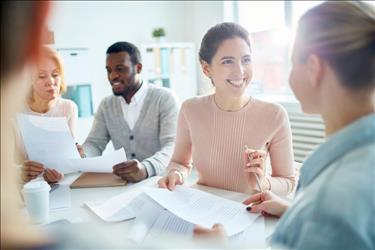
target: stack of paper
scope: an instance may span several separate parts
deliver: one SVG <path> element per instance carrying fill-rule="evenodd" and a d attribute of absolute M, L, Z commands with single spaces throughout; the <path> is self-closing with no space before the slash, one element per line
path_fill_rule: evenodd
<path fill-rule="evenodd" d="M 265 241 L 266 235 L 265 231 L 264 218 L 258 214 L 252 214 L 246 211 L 246 205 L 222 198 L 196 189 L 183 186 L 177 186 L 175 191 L 151 187 L 147 187 L 143 189 L 143 193 L 137 195 L 126 193 L 112 198 L 106 202 L 98 203 L 91 203 L 87 202 L 86 205 L 103 220 L 113 222 L 135 218 L 127 238 L 135 243 L 150 242 L 157 239 L 166 238 L 175 235 L 188 239 L 193 238 L 193 230 L 196 224 L 209 228 L 216 223 L 221 223 L 224 227 L 232 243 L 236 245 L 246 244 L 250 246 L 260 248 L 265 246 Z"/>
<path fill-rule="evenodd" d="M 219 197 L 199 190 L 178 185 L 174 191 L 169 191 L 168 189 L 150 188 L 145 189 L 145 193 L 162 206 L 177 216 L 185 220 L 194 224 L 199 224 L 205 227 L 211 228 L 214 224 L 219 223 L 224 226 L 229 236 L 242 232 L 246 228 L 255 221 L 259 214 L 252 214 L 246 211 L 246 205 Z"/>

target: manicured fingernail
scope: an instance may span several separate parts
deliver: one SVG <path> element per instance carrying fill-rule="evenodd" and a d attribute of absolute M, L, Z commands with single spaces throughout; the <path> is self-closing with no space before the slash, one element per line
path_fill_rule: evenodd
<path fill-rule="evenodd" d="M 247 212 L 248 211 L 252 211 L 250 210 L 252 209 L 250 205 L 246 207 Z"/>

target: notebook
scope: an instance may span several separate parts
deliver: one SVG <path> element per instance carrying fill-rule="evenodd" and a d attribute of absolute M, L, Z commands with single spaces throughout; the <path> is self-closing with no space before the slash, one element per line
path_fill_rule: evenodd
<path fill-rule="evenodd" d="M 70 188 L 74 189 L 75 188 L 84 188 L 103 187 L 124 186 L 127 184 L 127 181 L 120 178 L 112 173 L 100 173 L 86 172 L 88 173 L 84 173 L 78 178 L 70 185 Z"/>

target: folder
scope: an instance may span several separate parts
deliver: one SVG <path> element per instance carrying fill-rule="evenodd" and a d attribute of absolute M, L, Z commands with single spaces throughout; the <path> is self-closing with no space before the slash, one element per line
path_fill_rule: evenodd
<path fill-rule="evenodd" d="M 85 188 L 104 187 L 125 186 L 127 183 L 127 181 L 120 178 L 112 173 L 102 173 L 86 172 L 88 173 L 84 173 L 73 182 L 70 186 L 71 189 L 80 188 Z"/>

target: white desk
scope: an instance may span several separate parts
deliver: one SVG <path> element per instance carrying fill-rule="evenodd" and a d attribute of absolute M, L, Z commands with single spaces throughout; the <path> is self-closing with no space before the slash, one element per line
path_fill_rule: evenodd
<path fill-rule="evenodd" d="M 156 185 L 157 181 L 160 177 L 153 177 L 138 183 L 130 183 L 125 186 L 115 187 L 91 188 L 86 188 L 70 189 L 71 197 L 71 208 L 51 210 L 48 222 L 52 222 L 57 220 L 66 219 L 73 223 L 82 222 L 88 222 L 99 219 L 82 204 L 89 201 L 99 201 L 106 200 L 119 194 L 126 192 L 130 194 L 138 191 L 140 187 Z M 60 185 L 70 185 L 74 180 L 78 178 L 80 174 L 72 174 L 66 175 L 64 179 L 60 183 Z"/>
<path fill-rule="evenodd" d="M 135 193 L 139 193 L 141 187 L 148 186 L 156 186 L 157 180 L 161 177 L 152 177 L 141 182 L 127 185 L 122 187 L 89 188 L 74 189 L 70 189 L 71 197 L 71 207 L 69 208 L 58 210 L 51 210 L 50 213 L 49 223 L 57 220 L 66 219 L 73 223 L 82 222 L 100 221 L 101 220 L 82 204 L 89 201 L 102 201 L 123 193 L 129 193 L 129 196 L 134 196 Z M 225 198 L 241 202 L 249 197 L 246 194 L 228 191 L 195 184 L 193 187 Z M 269 235 L 272 233 L 277 222 L 278 219 L 269 217 L 265 219 L 266 227 L 266 234 Z M 121 227 L 122 232 L 126 233 L 130 226 L 130 222 L 128 221 L 117 223 L 110 223 L 111 227 Z M 70 185 L 80 174 L 71 174 L 65 176 L 64 180 L 59 184 L 64 185 Z"/>

